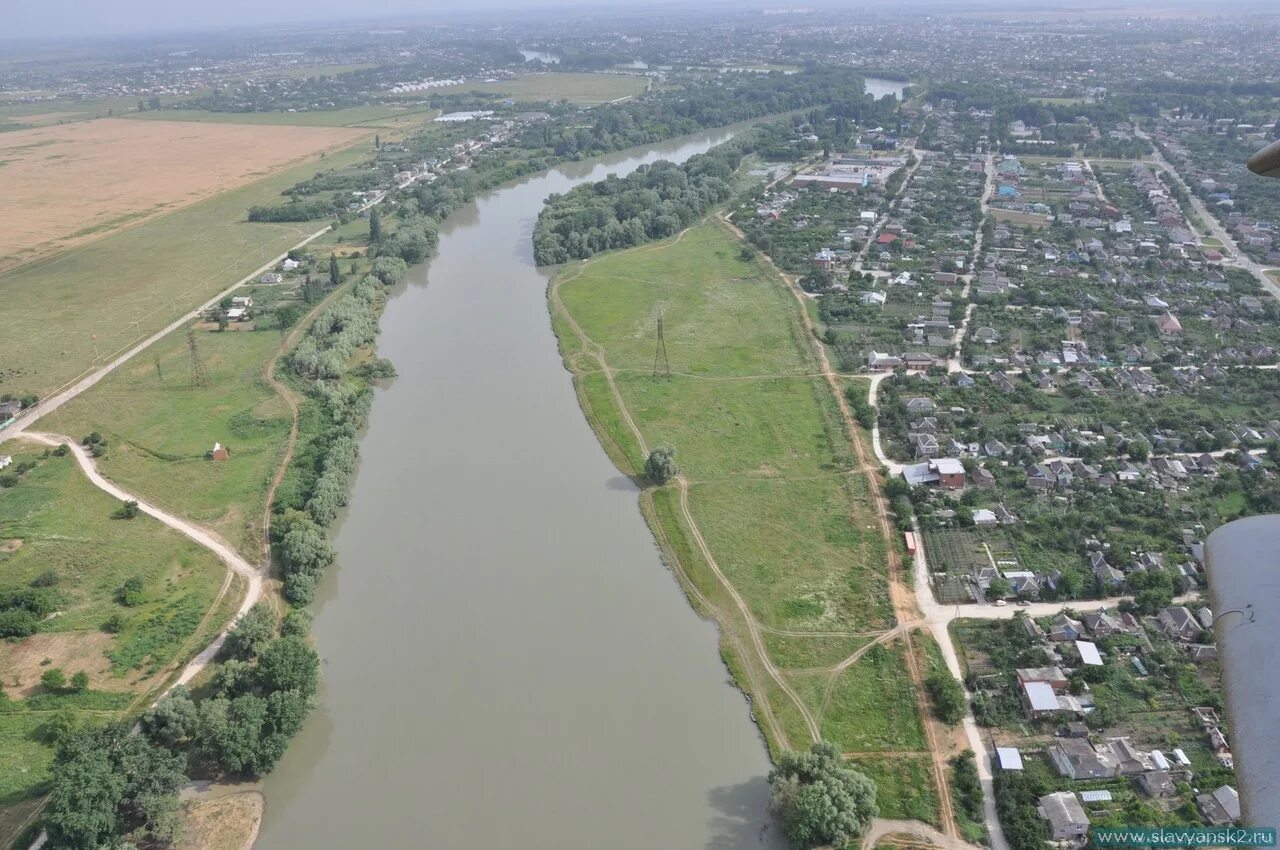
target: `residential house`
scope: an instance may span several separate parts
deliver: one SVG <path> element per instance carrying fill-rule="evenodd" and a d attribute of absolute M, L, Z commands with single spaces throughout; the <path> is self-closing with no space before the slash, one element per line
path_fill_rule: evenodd
<path fill-rule="evenodd" d="M 1051 620 L 1050 627 L 1049 640 L 1059 642 L 1074 641 L 1080 638 L 1084 633 L 1084 627 L 1081 622 L 1070 618 L 1064 613 L 1060 613 Z"/>
<path fill-rule="evenodd" d="M 1161 629 L 1166 635 L 1175 640 L 1187 642 L 1197 640 L 1204 632 L 1203 627 L 1199 624 L 1190 610 L 1184 606 L 1171 606 L 1161 610 L 1157 616 L 1158 623 Z"/>
<path fill-rule="evenodd" d="M 1016 670 L 1016 677 L 1020 683 L 1037 682 L 1043 682 L 1058 690 L 1062 690 L 1067 688 L 1069 681 L 1065 672 L 1058 666 L 1035 668 L 1020 668 Z"/>
<path fill-rule="evenodd" d="M 979 528 L 993 528 L 998 525 L 998 521 L 994 512 L 988 509 L 974 509 L 972 515 L 974 525 Z"/>
<path fill-rule="evenodd" d="M 1086 836 L 1091 822 L 1074 792 L 1058 791 L 1039 798 L 1038 812 L 1048 822 L 1051 838 L 1056 841 L 1061 841 Z"/>
<path fill-rule="evenodd" d="M 1057 738 L 1048 750 L 1052 762 L 1061 775 L 1078 781 L 1111 778 L 1117 775 L 1118 766 L 1109 749 L 1103 750 L 1096 749 L 1087 738 Z"/>
<path fill-rule="evenodd" d="M 1222 826 L 1230 824 L 1238 820 L 1241 814 L 1238 792 L 1232 786 L 1224 785 L 1211 792 L 1202 793 L 1196 797 L 1197 806 L 1201 813 L 1210 824 L 1217 826 Z"/>
<path fill-rule="evenodd" d="M 975 466 L 971 471 L 969 475 L 970 481 L 975 487 L 982 489 L 987 489 L 995 486 L 996 482 L 994 475 L 984 467 L 979 466 Z"/>
<path fill-rule="evenodd" d="M 1171 798 L 1177 796 L 1177 789 L 1175 784 L 1167 770 L 1154 770 L 1139 775 L 1136 781 L 1137 786 L 1142 793 L 1151 799 Z"/>

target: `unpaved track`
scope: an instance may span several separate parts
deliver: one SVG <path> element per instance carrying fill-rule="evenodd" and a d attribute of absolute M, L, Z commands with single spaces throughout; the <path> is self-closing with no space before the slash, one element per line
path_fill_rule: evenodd
<path fill-rule="evenodd" d="M 140 511 L 182 534 L 215 554 L 232 572 L 245 578 L 247 582 L 246 594 L 235 615 L 238 619 L 257 602 L 263 591 L 263 572 L 243 559 L 233 548 L 213 532 L 161 510 L 121 488 L 101 475 L 87 452 L 73 440 L 61 435 L 27 431 L 23 436 L 27 439 L 49 446 L 66 445 L 91 483 L 119 501 L 136 501 Z M 229 627 L 188 663 L 181 674 L 170 687 L 186 683 L 200 673 L 219 652 L 229 632 Z"/>
<path fill-rule="evenodd" d="M 748 631 L 748 635 L 757 655 L 754 660 L 795 704 L 814 740 L 820 739 L 820 729 L 808 708 L 774 664 L 764 644 L 761 629 L 750 609 L 736 588 L 723 572 L 707 545 L 689 508 L 687 478 L 678 474 L 673 480 L 679 490 L 679 502 L 682 516 L 692 535 L 695 543 L 707 564 L 736 605 Z M 559 293 L 560 285 L 574 277 L 555 277 L 549 288 L 549 296 L 552 306 L 567 322 L 582 345 L 584 353 L 597 361 L 601 372 L 605 377 L 612 397 L 622 419 L 645 456 L 649 451 L 647 442 L 631 415 L 616 384 L 613 371 L 607 362 L 604 349 L 589 337 L 564 304 Z M 776 718 L 763 687 L 753 687 L 756 697 L 756 708 L 769 726 L 774 739 L 782 746 L 789 747 L 791 743 Z"/>

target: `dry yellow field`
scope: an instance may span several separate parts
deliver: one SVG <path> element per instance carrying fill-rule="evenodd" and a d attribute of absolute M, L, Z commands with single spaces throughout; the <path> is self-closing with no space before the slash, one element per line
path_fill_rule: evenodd
<path fill-rule="evenodd" d="M 103 119 L 0 134 L 0 219 L 7 224 L 0 232 L 0 272 L 73 247 L 258 179 L 321 152 L 345 147 L 370 134 L 368 130 L 332 127 L 306 127 Z"/>

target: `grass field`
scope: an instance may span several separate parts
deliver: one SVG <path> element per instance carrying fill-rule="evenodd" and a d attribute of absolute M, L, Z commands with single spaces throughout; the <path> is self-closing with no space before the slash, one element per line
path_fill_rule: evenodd
<path fill-rule="evenodd" d="M 597 104 L 637 95 L 645 91 L 647 83 L 645 78 L 633 75 L 547 72 L 520 76 L 512 79 L 492 82 L 469 82 L 455 86 L 434 89 L 433 93 L 451 94 L 476 91 L 504 96 L 523 101 L 564 100 L 581 104 Z"/>
<path fill-rule="evenodd" d="M 340 128 L 279 128 L 222 124 L 201 128 L 174 121 L 141 122 L 107 119 L 0 134 L 0 157 L 6 189 L 0 197 L 0 217 L 8 223 L 0 235 L 0 272 L 55 254 L 220 193 L 328 151 L 347 146 L 369 131 Z"/>
<path fill-rule="evenodd" d="M 279 224 L 247 224 L 245 212 L 252 205 L 276 202 L 281 191 L 325 168 L 336 168 L 367 158 L 371 149 L 362 143 L 320 159 L 316 159 L 80 247 L 0 275 L 0 288 L 5 294 L 5 315 L 12 327 L 40 329 L 39 333 L 0 334 L 0 362 L 16 373 L 0 384 L 0 392 L 48 394 L 55 388 L 157 330 L 188 309 L 195 307 L 324 225 L 314 222 Z"/>
<path fill-rule="evenodd" d="M 563 270 L 553 292 L 591 343 L 600 347 L 626 410 L 649 445 L 671 444 L 688 486 L 689 511 L 704 541 L 763 631 L 765 650 L 827 736 L 847 752 L 917 752 L 926 746 L 915 693 L 899 647 L 875 647 L 837 676 L 829 669 L 862 648 L 889 624 L 890 608 L 884 571 L 884 541 L 875 527 L 870 481 L 852 470 L 850 441 L 805 335 L 797 302 L 784 284 L 753 259 L 743 259 L 738 241 L 723 227 L 708 223 L 691 228 L 679 238 L 601 257 Z M 744 652 L 746 622 L 699 552 L 676 489 L 667 487 L 646 491 L 646 516 L 698 605 L 713 605 L 726 635 L 723 651 L 737 682 L 762 697 L 788 746 L 805 747 L 810 734 L 799 706 L 762 668 L 754 651 Z M 553 317 L 565 362 L 572 368 L 583 408 L 609 454 L 623 470 L 637 475 L 645 459 L 596 356 L 558 309 Z M 936 797 L 924 766 L 918 778 L 900 777 L 899 788 L 886 791 L 893 809 L 936 820 Z M 672 376 L 655 380 L 652 373 L 658 316 L 662 317 Z"/>
<path fill-rule="evenodd" d="M 915 819 L 940 827 L 940 818 L 937 794 L 933 785 L 932 772 L 927 758 L 898 757 L 894 758 L 861 758 L 853 760 L 852 765 L 873 779 L 877 787 L 877 801 L 881 817 L 892 819 Z"/>
<path fill-rule="evenodd" d="M 209 376 L 206 387 L 191 386 L 187 334 L 179 330 L 157 343 L 149 354 L 124 364 L 107 378 L 42 421 L 39 427 L 78 438 L 97 430 L 111 443 L 107 456 L 98 461 L 102 473 L 126 489 L 217 532 L 253 562 L 260 556 L 265 493 L 289 430 L 289 411 L 283 400 L 263 381 L 264 366 L 281 342 L 278 331 L 195 333 L 198 352 Z M 227 461 L 214 463 L 204 458 L 216 441 L 228 446 L 233 456 Z"/>
<path fill-rule="evenodd" d="M 0 804 L 12 803 L 40 790 L 53 751 L 39 729 L 54 711 L 70 707 L 87 718 L 105 719 L 127 707 L 135 695 L 153 689 L 172 666 L 195 652 L 199 642 L 228 621 L 243 589 L 234 587 L 202 629 L 202 622 L 223 584 L 226 569 L 212 554 L 143 514 L 129 521 L 112 516 L 120 504 L 90 484 L 71 457 L 44 456 L 44 449 L 12 440 L 0 448 L 19 462 L 36 459 L 39 464 L 0 496 L 0 590 L 23 588 L 50 569 L 57 574 L 58 614 L 45 620 L 33 636 L 0 644 L 0 680 L 6 697 L 0 698 Z M 40 674 L 52 667 L 89 674 L 90 690 L 77 694 L 52 694 L 40 685 Z M 142 584 L 141 600 L 127 607 L 119 602 L 116 594 L 126 580 L 137 578 Z M 112 635 L 101 627 L 110 617 L 118 618 L 118 631 Z"/>
<path fill-rule="evenodd" d="M 281 111 L 259 112 L 213 112 L 195 109 L 169 109 L 128 114 L 128 118 L 135 120 L 218 123 L 252 125 L 283 125 L 305 127 L 340 127 L 374 129 L 404 129 L 430 121 L 439 111 L 424 107 L 405 107 L 390 104 L 353 107 L 342 109 L 293 112 Z"/>

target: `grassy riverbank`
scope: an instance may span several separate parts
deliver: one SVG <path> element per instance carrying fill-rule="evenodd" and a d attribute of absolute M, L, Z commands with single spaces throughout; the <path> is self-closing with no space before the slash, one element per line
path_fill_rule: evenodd
<path fill-rule="evenodd" d="M 71 456 L 55 456 L 24 442 L 11 441 L 0 446 L 0 453 L 14 456 L 14 466 L 35 462 L 0 498 L 0 593 L 46 592 L 57 611 L 41 619 L 34 634 L 19 642 L 0 642 L 0 805 L 20 801 L 42 790 L 53 751 L 50 724 L 64 708 L 75 719 L 100 721 L 128 710 L 136 694 L 148 692 L 221 629 L 238 603 L 244 588 L 233 584 L 224 591 L 225 568 L 211 553 L 144 514 L 128 520 L 116 516 L 121 504 L 89 483 Z M 82 670 L 88 677 L 84 690 L 42 685 L 42 675 L 55 668 L 69 678 Z M 122 589 L 133 580 L 137 590 L 126 596 Z M 214 607 L 221 616 L 205 617 Z"/>
<path fill-rule="evenodd" d="M 646 491 L 641 501 L 650 526 L 694 604 L 721 624 L 723 655 L 741 686 L 752 694 L 770 748 L 805 748 L 815 731 L 895 779 L 880 783 L 884 810 L 937 822 L 937 803 L 925 764 L 890 769 L 892 755 L 924 751 L 924 729 L 899 642 L 868 646 L 892 626 L 882 538 L 876 527 L 871 482 L 857 468 L 835 401 L 805 336 L 798 305 L 786 286 L 719 224 L 703 223 L 675 238 L 565 267 L 550 286 L 554 328 L 585 414 L 620 470 L 640 479 L 647 446 L 673 445 L 683 480 Z M 662 318 L 671 375 L 653 376 L 658 317 Z"/>

